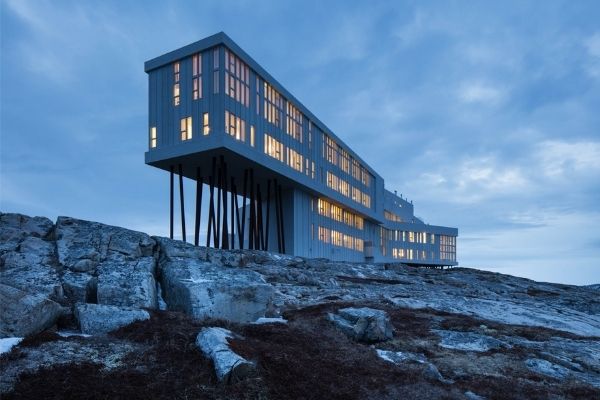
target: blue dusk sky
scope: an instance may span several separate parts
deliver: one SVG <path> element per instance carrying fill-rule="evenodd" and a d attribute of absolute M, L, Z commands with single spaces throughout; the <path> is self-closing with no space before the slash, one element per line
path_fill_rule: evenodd
<path fill-rule="evenodd" d="M 546 281 L 580 284 L 600 283 L 600 1 L 442 1 L 201 1 L 179 2 L 137 1 L 6 1 L 1 2 L 1 155 L 0 210 L 54 218 L 64 215 L 103 222 L 161 235 L 168 235 L 168 173 L 143 164 L 148 134 L 146 60 L 223 30 L 382 175 L 388 188 L 415 202 L 415 214 L 431 224 L 459 227 L 458 258 L 461 266 L 483 268 Z"/>

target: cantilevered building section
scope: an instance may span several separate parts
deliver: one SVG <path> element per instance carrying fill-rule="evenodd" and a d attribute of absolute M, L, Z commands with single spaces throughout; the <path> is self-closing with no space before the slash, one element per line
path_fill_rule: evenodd
<path fill-rule="evenodd" d="M 180 199 L 182 237 L 191 237 L 196 244 L 225 248 L 254 248 L 307 257 L 323 257 L 335 260 L 354 261 L 374 260 L 421 265 L 456 265 L 456 245 L 457 229 L 426 224 L 414 216 L 413 204 L 385 189 L 383 178 L 224 33 L 219 33 L 146 62 L 145 69 L 149 76 L 149 149 L 145 154 L 145 163 L 170 172 L 170 232 L 173 237 L 175 196 Z M 186 206 L 195 211 L 195 220 L 186 228 L 184 214 L 183 177 L 195 180 L 196 204 Z M 202 212 L 208 217 L 207 226 L 199 226 Z M 206 243 L 199 243 L 200 231 L 206 234 Z M 208 210 L 201 207 L 203 197 L 208 200 Z"/>

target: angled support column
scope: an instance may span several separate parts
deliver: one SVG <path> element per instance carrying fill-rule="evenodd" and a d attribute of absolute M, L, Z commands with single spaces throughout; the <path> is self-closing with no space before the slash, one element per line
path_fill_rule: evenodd
<path fill-rule="evenodd" d="M 275 207 L 276 223 L 277 236 L 278 252 L 282 253 L 281 230 L 281 220 L 279 210 L 279 204 L 280 200 L 279 195 L 277 188 L 278 188 L 277 180 L 274 180 Z"/>
<path fill-rule="evenodd" d="M 222 180 L 222 165 L 219 165 L 216 177 L 217 185 L 217 198 L 216 202 L 217 206 L 216 217 L 216 229 L 215 233 L 216 235 L 216 239 L 214 245 L 215 248 L 220 248 L 221 238 L 221 198 L 222 190 L 221 192 Z"/>
<path fill-rule="evenodd" d="M 199 234 L 200 230 L 201 210 L 202 197 L 203 183 L 203 179 L 201 175 L 201 170 L 198 166 L 196 173 L 196 194 L 195 217 L 195 221 L 194 242 L 195 246 L 199 246 Z"/>
<path fill-rule="evenodd" d="M 280 215 L 281 221 L 281 235 L 282 253 L 285 253 L 285 241 L 284 230 L 285 224 L 284 226 L 283 207 L 283 201 L 281 185 L 278 186 L 279 198 Z"/>
<path fill-rule="evenodd" d="M 232 180 L 232 188 L 235 201 L 236 226 L 237 228 L 238 240 L 239 248 L 243 250 L 243 221 L 241 224 L 240 219 L 240 217 L 238 201 L 238 195 L 237 188 L 238 187 L 233 184 L 233 177 Z"/>
<path fill-rule="evenodd" d="M 214 206 L 214 188 L 216 165 L 216 159 L 217 158 L 213 157 L 212 162 L 212 172 L 209 178 L 210 192 L 209 211 L 209 215 L 207 231 L 207 243 L 206 247 L 210 246 L 211 233 L 213 237 L 213 247 L 216 242 L 216 230 Z"/>
<path fill-rule="evenodd" d="M 255 205 L 254 182 L 254 178 L 253 169 L 250 169 L 250 210 L 249 233 L 249 249 L 255 249 L 255 221 L 256 223 L 255 214 Z"/>
<path fill-rule="evenodd" d="M 228 207 L 227 194 L 228 190 L 227 175 L 227 165 L 224 160 L 223 156 L 220 157 L 221 163 L 221 172 L 222 194 L 223 209 L 222 218 L 222 230 L 221 249 L 229 249 L 228 219 Z"/>
<path fill-rule="evenodd" d="M 264 250 L 268 251 L 269 234 L 270 218 L 270 208 L 271 186 L 271 182 L 270 178 L 267 182 L 267 189 L 266 210 L 266 222 Z"/>
<path fill-rule="evenodd" d="M 179 164 L 179 176 L 180 196 L 181 215 L 182 233 L 182 239 L 185 243 L 186 241 L 185 218 L 184 201 L 183 177 L 183 175 L 182 164 Z"/>
<path fill-rule="evenodd" d="M 235 248 L 235 225 L 234 210 L 237 214 L 237 206 L 236 208 L 237 200 L 235 194 L 234 178 L 231 176 L 230 196 L 231 212 L 230 217 L 231 215 L 230 241 L 231 250 Z"/>
<path fill-rule="evenodd" d="M 257 216 L 258 224 L 257 222 L 258 245 L 258 249 L 264 250 L 263 222 L 263 216 L 262 195 L 261 191 L 260 184 L 257 184 Z"/>
<path fill-rule="evenodd" d="M 244 172 L 243 194 L 242 207 L 242 222 L 240 236 L 240 241 L 241 245 L 240 248 L 243 248 L 245 236 L 245 226 L 246 218 L 245 220 L 246 212 L 247 190 L 248 173 L 248 169 L 245 169 Z"/>
<path fill-rule="evenodd" d="M 174 233 L 174 167 L 172 164 L 170 167 L 170 235 L 170 239 L 173 239 Z"/>

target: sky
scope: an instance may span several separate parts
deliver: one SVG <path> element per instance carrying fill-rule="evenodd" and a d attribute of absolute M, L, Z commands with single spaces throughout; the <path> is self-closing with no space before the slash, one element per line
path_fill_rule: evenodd
<path fill-rule="evenodd" d="M 415 203 L 415 214 L 431 224 L 459 227 L 458 260 L 461 266 L 482 268 L 544 281 L 578 284 L 600 283 L 600 7 L 599 1 L 443 1 L 120 1 L 55 1 L 1 0 L 0 111 L 0 211 L 55 217 L 65 215 L 117 225 L 160 235 L 168 235 L 168 173 L 143 164 L 148 135 L 147 78 L 142 65 L 147 60 L 223 30 L 384 178 L 387 186 Z"/>

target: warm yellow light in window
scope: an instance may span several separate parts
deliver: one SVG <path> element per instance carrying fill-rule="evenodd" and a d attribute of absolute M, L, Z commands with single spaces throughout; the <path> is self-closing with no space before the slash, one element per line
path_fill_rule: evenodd
<path fill-rule="evenodd" d="M 204 113 L 203 116 L 203 135 L 205 136 L 209 134 L 210 132 L 209 117 L 209 113 Z"/>
<path fill-rule="evenodd" d="M 150 147 L 152 148 L 156 148 L 157 146 L 157 132 L 156 127 L 151 127 L 150 130 Z"/>

